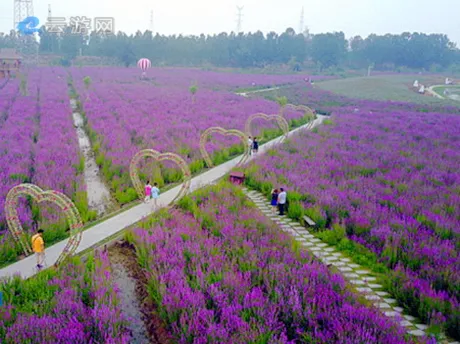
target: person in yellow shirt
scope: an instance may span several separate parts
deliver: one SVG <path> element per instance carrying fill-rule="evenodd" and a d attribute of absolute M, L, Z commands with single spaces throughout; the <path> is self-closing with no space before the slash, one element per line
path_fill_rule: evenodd
<path fill-rule="evenodd" d="M 37 268 L 40 269 L 44 266 L 43 265 L 45 258 L 45 252 L 44 241 L 42 236 L 44 231 L 41 229 L 39 229 L 36 234 L 32 237 L 32 247 L 33 251 L 36 255 L 37 259 Z"/>

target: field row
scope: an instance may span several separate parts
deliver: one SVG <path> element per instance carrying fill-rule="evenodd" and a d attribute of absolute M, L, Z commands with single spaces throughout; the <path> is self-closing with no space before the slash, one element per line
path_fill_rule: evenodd
<path fill-rule="evenodd" d="M 240 189 L 222 183 L 215 186 L 200 190 L 182 199 L 176 209 L 155 214 L 141 223 L 138 228 L 127 234 L 126 239 L 136 247 L 138 263 L 146 282 L 146 297 L 144 305 L 148 314 L 153 314 L 149 320 L 150 332 L 164 326 L 172 343 L 294 343 L 301 341 L 320 343 L 435 343 L 423 337 L 417 340 L 406 337 L 404 328 L 395 320 L 385 317 L 379 310 L 364 303 L 351 291 L 340 274 L 331 272 L 327 267 L 316 260 L 297 243 L 256 210 Z M 58 338 L 63 342 L 78 338 L 84 344 L 88 337 L 108 343 L 124 343 L 129 341 L 128 329 L 131 325 L 125 319 L 124 310 L 118 308 L 119 298 L 105 255 L 97 255 L 96 260 L 91 259 L 84 265 L 76 263 L 65 266 L 58 272 L 43 273 L 26 282 L 16 281 L 0 287 L 10 295 L 21 290 L 22 299 L 7 297 L 7 303 L 14 316 L 0 312 L 0 320 L 3 324 L 0 339 L 8 343 L 17 343 L 33 334 L 38 339 L 52 341 Z M 38 316 L 30 316 L 33 306 L 33 295 L 49 301 L 47 309 L 42 310 Z M 68 312 L 71 306 L 78 315 L 71 324 Z M 11 333 L 20 329 L 21 335 L 17 342 Z M 66 324 L 70 330 L 62 329 Z"/>
<path fill-rule="evenodd" d="M 5 304 L 0 309 L 0 342 L 7 344 L 40 343 L 99 343 L 126 344 L 130 343 L 130 336 L 126 328 L 128 319 L 123 316 L 119 303 L 119 290 L 112 283 L 111 267 L 107 255 L 103 253 L 96 253 L 94 257 L 90 255 L 84 264 L 79 258 L 74 258 L 59 270 L 49 269 L 35 277 L 26 281 L 16 278 L 0 284 L 0 290 L 3 294 Z"/>
<path fill-rule="evenodd" d="M 61 69 L 46 70 L 39 69 L 28 72 L 26 87 L 19 91 L 19 80 L 12 80 L 3 91 L 7 94 L 0 107 L 1 121 L 0 132 L 2 139 L 0 143 L 0 177 L 2 181 L 0 188 L 0 257 L 0 265 L 15 259 L 21 250 L 6 233 L 6 222 L 3 210 L 7 193 L 14 186 L 23 182 L 31 182 L 45 189 L 54 189 L 64 193 L 73 199 L 83 216 L 87 214 L 86 191 L 82 173 L 83 169 L 76 133 L 73 126 L 65 72 Z M 51 207 L 42 207 L 41 215 L 36 205 L 31 209 L 24 200 L 20 203 L 19 216 L 26 231 L 30 231 L 34 225 L 52 226 L 54 230 L 46 234 L 47 241 L 51 243 L 66 237 L 65 228 L 52 225 L 57 222 L 62 224 L 62 220 Z"/>
<path fill-rule="evenodd" d="M 0 176 L 5 182 L 0 185 L 0 210 L 4 207 L 6 195 L 12 187 L 22 182 L 31 182 L 44 189 L 53 189 L 64 193 L 75 202 L 84 222 L 94 220 L 98 214 L 88 206 L 86 183 L 84 179 L 85 157 L 79 152 L 77 132 L 74 127 L 70 102 L 70 97 L 79 97 L 80 105 L 95 155 L 103 177 L 118 205 L 123 205 L 137 199 L 138 195 L 132 186 L 128 170 L 132 158 L 140 149 L 147 148 L 178 153 L 186 159 L 193 173 L 201 171 L 205 165 L 198 148 L 201 132 L 212 126 L 242 129 L 248 116 L 257 112 L 276 113 L 280 110 L 276 101 L 252 100 L 231 93 L 229 89 L 250 86 L 248 76 L 235 74 L 234 80 L 213 72 L 170 70 L 155 70 L 156 75 L 153 81 L 140 81 L 136 69 L 73 68 L 68 71 L 62 68 L 39 68 L 25 72 L 25 81 L 14 80 L 7 85 L 0 99 L 0 133 L 2 137 L 0 153 Z M 19 215 L 25 231 L 29 232 L 38 226 L 51 230 L 45 231 L 45 240 L 49 246 L 67 236 L 65 219 L 51 206 L 38 207 L 24 201 L 20 203 Z M 215 164 L 219 164 L 242 152 L 244 147 L 236 137 L 215 137 L 207 146 Z M 146 181 L 148 175 L 163 187 L 181 180 L 181 175 L 176 166 L 166 161 L 160 169 L 157 164 L 141 164 L 141 180 Z M 11 240 L 6 228 L 5 213 L 0 211 L 0 266 L 16 260 L 21 253 L 20 247 Z M 254 121 L 254 131 L 263 140 L 279 135 L 281 131 L 272 124 Z M 290 76 L 261 76 L 250 77 L 259 85 L 269 86 L 276 82 L 284 83 L 294 79 Z M 286 115 L 293 125 L 301 125 L 303 113 L 288 111 Z M 188 89 L 191 75 L 200 88 L 194 102 Z M 91 84 L 88 88 L 84 82 L 85 77 L 90 77 Z"/>
<path fill-rule="evenodd" d="M 431 324 L 444 327 L 451 336 L 459 339 L 460 283 L 459 233 L 460 222 L 458 185 L 460 181 L 458 166 L 460 159 L 458 133 L 460 129 L 457 115 L 400 111 L 392 114 L 360 111 L 340 111 L 321 128 L 295 135 L 287 144 L 255 160 L 246 169 L 248 185 L 261 191 L 269 198 L 273 187 L 285 186 L 289 191 L 289 216 L 300 221 L 305 214 L 315 221 L 319 237 L 354 256 L 357 261 L 384 275 L 388 288 L 398 301 L 412 314 Z"/>
<path fill-rule="evenodd" d="M 189 163 L 192 173 L 200 172 L 206 165 L 199 150 L 200 135 L 208 128 L 214 126 L 244 131 L 245 122 L 250 115 L 257 113 L 275 114 L 279 112 L 279 106 L 276 102 L 259 99 L 248 99 L 225 90 L 218 91 L 214 89 L 221 85 L 218 80 L 210 84 L 205 73 L 197 74 L 201 79 L 195 80 L 200 87 L 195 97 L 189 92 L 187 75 L 173 81 L 170 74 L 163 74 L 161 70 L 152 71 L 155 75 L 154 82 L 140 82 L 132 76 L 123 75 L 118 78 L 109 74 L 110 71 L 93 69 L 91 79 L 97 80 L 89 87 L 82 81 L 89 70 L 81 69 L 73 69 L 72 75 L 76 92 L 80 95 L 81 108 L 87 122 L 87 127 L 96 155 L 96 161 L 103 171 L 104 176 L 117 200 L 121 205 L 130 202 L 137 198 L 129 178 L 129 165 L 134 154 L 141 149 L 150 148 L 164 152 L 173 152 L 179 154 Z M 206 145 L 207 149 L 212 156 L 215 166 L 244 151 L 238 137 L 219 136 Z M 142 168 L 143 174 L 154 175 L 161 188 L 165 184 L 178 181 L 180 177 L 176 172 L 169 169 L 153 170 Z M 253 133 L 263 139 L 273 138 L 281 133 L 274 124 L 255 119 Z M 285 118 L 294 125 L 300 125 L 303 116 L 301 112 L 285 111 Z M 262 80 L 268 80 L 266 75 Z"/>

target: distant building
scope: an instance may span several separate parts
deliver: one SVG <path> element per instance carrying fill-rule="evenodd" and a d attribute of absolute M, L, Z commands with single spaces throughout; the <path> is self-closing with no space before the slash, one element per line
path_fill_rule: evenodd
<path fill-rule="evenodd" d="M 17 72 L 21 65 L 22 57 L 17 53 L 15 49 L 9 49 L 5 48 L 0 50 L 0 78 L 7 76 L 10 76 L 12 72 Z"/>

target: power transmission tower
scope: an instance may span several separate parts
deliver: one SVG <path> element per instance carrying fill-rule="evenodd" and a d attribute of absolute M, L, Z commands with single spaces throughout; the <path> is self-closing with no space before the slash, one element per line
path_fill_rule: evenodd
<path fill-rule="evenodd" d="M 243 6 L 237 6 L 237 12 L 238 10 L 237 17 L 237 33 L 238 35 L 241 31 L 242 23 L 242 14 Z"/>
<path fill-rule="evenodd" d="M 19 38 L 17 41 L 18 44 L 17 49 L 25 58 L 24 62 L 28 63 L 27 62 L 35 64 L 38 60 L 38 43 L 34 35 L 35 34 L 29 35 L 19 33 Z M 33 4 L 33 0 L 14 0 L 14 29 L 17 30 L 18 24 L 28 17 L 34 16 Z"/>
<path fill-rule="evenodd" d="M 153 12 L 153 10 L 151 10 L 150 15 L 150 30 L 152 33 L 153 35 L 154 27 Z"/>
<path fill-rule="evenodd" d="M 16 30 L 19 23 L 25 19 L 26 18 L 34 15 L 33 6 L 33 0 L 14 0 L 14 29 Z"/>
<path fill-rule="evenodd" d="M 302 34 L 303 34 L 305 26 L 304 25 L 304 7 L 302 7 L 300 18 L 299 28 L 299 32 L 297 33 Z"/>

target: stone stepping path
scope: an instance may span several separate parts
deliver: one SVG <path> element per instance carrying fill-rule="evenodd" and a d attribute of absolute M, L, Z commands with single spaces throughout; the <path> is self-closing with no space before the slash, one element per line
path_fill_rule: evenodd
<path fill-rule="evenodd" d="M 334 247 L 330 246 L 319 239 L 314 237 L 308 230 L 299 223 L 278 214 L 272 213 L 268 202 L 261 193 L 243 188 L 244 193 L 248 196 L 265 215 L 269 209 L 270 213 L 269 217 L 273 222 L 277 223 L 282 230 L 290 234 L 317 258 L 329 266 L 332 266 L 341 273 L 348 282 L 351 283 L 355 290 L 364 296 L 366 300 L 370 301 L 387 316 L 392 318 L 397 317 L 400 324 L 406 328 L 408 333 L 418 337 L 426 335 L 427 325 L 419 323 L 415 317 L 403 314 L 403 309 L 397 305 L 396 300 L 392 298 L 387 292 L 383 291 L 383 286 L 378 283 L 376 278 L 372 273 L 365 268 L 357 264 L 352 263 L 350 258 L 345 257 L 342 253 L 336 252 Z M 460 344 L 460 343 L 445 340 L 443 343 L 454 344 Z"/>

